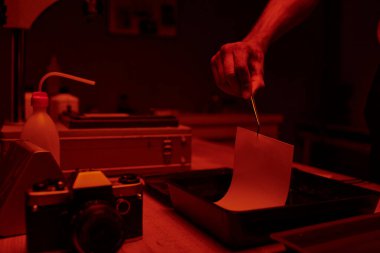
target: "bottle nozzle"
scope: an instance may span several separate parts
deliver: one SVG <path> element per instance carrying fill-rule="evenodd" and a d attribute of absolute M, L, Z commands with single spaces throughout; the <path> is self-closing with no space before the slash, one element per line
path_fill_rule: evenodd
<path fill-rule="evenodd" d="M 90 85 L 95 85 L 95 81 L 79 77 L 68 74 L 63 73 L 59 72 L 49 72 L 42 77 L 38 85 L 38 91 L 42 91 L 42 86 L 46 79 L 52 76 L 57 76 L 62 77 L 76 81 L 84 83 Z"/>

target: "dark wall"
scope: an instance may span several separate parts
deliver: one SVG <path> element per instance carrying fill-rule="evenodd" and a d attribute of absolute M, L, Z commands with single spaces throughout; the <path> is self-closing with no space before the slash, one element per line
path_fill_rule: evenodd
<path fill-rule="evenodd" d="M 84 110 L 115 111 L 120 94 L 126 94 L 131 107 L 138 111 L 153 107 L 171 107 L 189 111 L 206 111 L 211 95 L 216 93 L 222 96 L 227 107 L 239 111 L 250 110 L 249 106 L 243 101 L 223 95 L 215 86 L 212 79 L 209 63 L 211 57 L 223 43 L 239 40 L 247 33 L 265 5 L 267 1 L 229 1 L 179 0 L 178 35 L 173 38 L 139 37 L 110 34 L 107 29 L 106 10 L 104 15 L 89 22 L 82 13 L 81 1 L 71 0 L 62 0 L 54 6 L 37 20 L 28 35 L 26 83 L 31 86 L 45 71 L 53 54 L 56 56 L 62 70 L 95 79 L 98 85 L 94 88 L 70 87 L 81 99 Z M 308 115 L 312 117 L 311 111 L 318 102 L 319 77 L 324 59 L 323 51 L 324 31 L 323 6 L 320 6 L 308 21 L 285 36 L 275 44 L 269 52 L 266 63 L 267 88 L 258 98 L 260 111 L 265 112 L 284 113 L 295 119 Z"/>
<path fill-rule="evenodd" d="M 5 119 L 11 118 L 9 114 L 11 101 L 9 96 L 10 92 L 11 72 L 10 64 L 11 54 L 11 34 L 9 30 L 0 29 L 0 129 Z"/>
<path fill-rule="evenodd" d="M 267 1 L 223 0 L 178 0 L 178 35 L 172 38 L 141 36 L 116 35 L 109 32 L 107 26 L 107 7 L 102 15 L 90 20 L 83 14 L 82 5 L 84 1 L 74 0 L 61 0 L 46 11 L 34 24 L 31 30 L 26 32 L 26 70 L 25 81 L 27 89 L 31 89 L 47 70 L 53 56 L 57 59 L 60 69 L 65 72 L 80 75 L 97 81 L 96 87 L 84 87 L 65 81 L 59 81 L 68 86 L 73 94 L 80 97 L 82 111 L 113 112 L 117 110 L 120 96 L 124 94 L 128 97 L 127 105 L 135 111 L 145 111 L 152 107 L 175 108 L 183 111 L 206 112 L 210 109 L 211 95 L 216 94 L 222 97 L 224 110 L 251 111 L 249 104 L 238 98 L 229 97 L 218 90 L 214 85 L 209 64 L 210 59 L 223 43 L 240 40 L 248 31 L 261 12 Z M 378 49 L 370 36 L 378 1 L 374 0 L 358 1 L 323 1 L 305 22 L 281 38 L 269 49 L 266 59 L 265 77 L 267 87 L 257 97 L 258 108 L 260 112 L 286 114 L 283 139 L 293 142 L 296 124 L 306 121 L 321 124 L 330 122 L 352 124 L 359 115 L 351 101 L 359 102 L 359 107 L 364 107 L 364 98 L 369 88 L 371 75 L 378 58 Z M 364 19 L 363 23 L 355 23 L 360 19 Z M 342 30 L 346 24 L 350 27 Z M 1 65 L 7 64 L 1 59 Z M 375 39 L 375 28 L 372 35 Z M 370 59 L 368 64 L 362 64 Z"/>
<path fill-rule="evenodd" d="M 238 15 L 238 7 L 231 8 L 232 1 L 221 3 L 217 1 L 195 1 L 179 0 L 178 35 L 173 38 L 166 38 L 143 36 L 132 36 L 109 34 L 107 26 L 107 11 L 101 16 L 89 22 L 82 12 L 82 1 L 70 0 L 62 0 L 39 18 L 28 35 L 29 45 L 27 49 L 28 56 L 27 65 L 27 84 L 31 84 L 44 73 L 52 55 L 56 56 L 62 70 L 66 72 L 79 74 L 97 80 L 97 86 L 92 89 L 70 87 L 81 98 L 84 110 L 116 111 L 118 98 L 122 94 L 126 94 L 131 107 L 139 111 L 152 107 L 174 107 L 182 110 L 199 111 L 204 110 L 211 94 L 219 92 L 213 83 L 209 62 L 211 57 L 223 42 L 239 39 L 236 35 L 246 33 L 241 31 L 233 31 L 237 27 L 234 20 Z M 235 1 L 234 6 L 241 6 L 244 1 Z"/>
<path fill-rule="evenodd" d="M 342 84 L 351 88 L 351 94 L 349 104 L 350 125 L 361 127 L 365 126 L 364 113 L 364 108 L 368 92 L 377 67 L 380 63 L 380 42 L 378 42 L 376 37 L 377 23 L 380 19 L 380 1 L 376 0 L 367 0 L 363 1 L 353 0 L 344 0 L 342 6 L 341 28 L 340 30 L 341 42 L 340 51 L 341 55 L 340 60 L 339 79 Z"/>

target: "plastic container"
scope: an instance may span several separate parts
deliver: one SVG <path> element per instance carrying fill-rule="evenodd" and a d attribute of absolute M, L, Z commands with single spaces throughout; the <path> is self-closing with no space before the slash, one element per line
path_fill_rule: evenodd
<path fill-rule="evenodd" d="M 33 108 L 33 113 L 27 120 L 23 128 L 20 138 L 31 142 L 37 145 L 46 150 L 51 152 L 57 163 L 60 167 L 60 142 L 59 135 L 54 122 L 47 112 L 47 108 L 49 104 L 49 100 L 48 96 L 46 92 L 42 92 L 42 86 L 46 79 L 52 76 L 57 76 L 66 78 L 91 85 L 95 85 L 94 81 L 58 72 L 49 72 L 41 78 L 38 87 L 38 92 L 32 92 L 31 104 Z"/>
<path fill-rule="evenodd" d="M 21 139 L 29 141 L 51 152 L 56 161 L 59 166 L 60 164 L 60 142 L 58 132 L 55 123 L 47 113 L 48 101 L 48 97 L 46 92 L 33 92 L 31 102 L 33 109 L 33 113 L 27 120 L 23 128 L 21 135 Z"/>
<path fill-rule="evenodd" d="M 51 97 L 50 106 L 50 115 L 54 121 L 58 121 L 59 117 L 59 115 L 63 112 L 68 111 L 76 113 L 80 112 L 79 111 L 79 99 L 76 97 L 70 94 L 66 93 L 62 93 L 55 96 Z"/>

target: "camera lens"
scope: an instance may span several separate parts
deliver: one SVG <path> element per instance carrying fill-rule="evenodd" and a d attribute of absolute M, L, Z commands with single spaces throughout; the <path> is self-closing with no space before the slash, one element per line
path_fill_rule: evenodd
<path fill-rule="evenodd" d="M 89 204 L 87 204 L 78 214 L 73 221 L 73 243 L 75 248 L 78 252 L 93 253 L 111 253 L 116 252 L 122 245 L 125 238 L 124 221 L 118 212 L 112 207 L 106 203 L 94 202 Z"/>

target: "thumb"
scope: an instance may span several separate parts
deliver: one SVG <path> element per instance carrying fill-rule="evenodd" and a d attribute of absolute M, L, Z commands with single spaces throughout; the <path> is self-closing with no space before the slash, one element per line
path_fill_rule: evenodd
<path fill-rule="evenodd" d="M 263 73 L 264 72 L 263 65 L 263 59 L 259 60 L 256 58 L 252 58 L 250 62 L 250 70 L 251 74 L 250 79 L 248 91 L 245 95 L 243 92 L 243 97 L 244 95 L 248 98 L 255 95 L 259 89 L 263 88 L 265 86 L 264 82 Z"/>
<path fill-rule="evenodd" d="M 260 74 L 256 74 L 251 77 L 250 84 L 251 94 L 254 95 L 256 94 L 258 90 L 266 86 L 265 85 L 263 78 L 264 77 Z"/>
<path fill-rule="evenodd" d="M 248 99 L 256 94 L 258 90 L 264 87 L 265 87 L 263 76 L 260 74 L 255 74 L 251 76 L 249 84 L 247 84 L 247 85 L 242 92 L 242 96 L 244 99 Z"/>
<path fill-rule="evenodd" d="M 259 89 L 263 88 L 265 86 L 263 74 L 263 63 L 255 62 L 253 64 L 254 68 L 253 68 L 254 70 L 252 74 L 251 75 L 250 82 L 250 86 L 252 91 L 252 95 L 255 95 Z"/>

